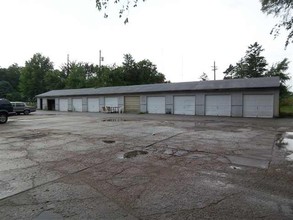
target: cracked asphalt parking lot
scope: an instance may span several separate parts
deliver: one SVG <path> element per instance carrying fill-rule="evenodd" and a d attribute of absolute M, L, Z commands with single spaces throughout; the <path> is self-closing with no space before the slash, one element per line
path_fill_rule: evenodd
<path fill-rule="evenodd" d="M 288 153 L 280 143 L 280 139 L 285 132 L 293 131 L 293 119 L 259 119 L 204 117 L 164 115 L 103 114 L 85 113 L 65 113 L 40 111 L 27 116 L 16 116 L 9 119 L 8 123 L 0 126 L 0 219 L 7 219 L 194 219 L 293 219 L 293 162 L 286 160 Z"/>

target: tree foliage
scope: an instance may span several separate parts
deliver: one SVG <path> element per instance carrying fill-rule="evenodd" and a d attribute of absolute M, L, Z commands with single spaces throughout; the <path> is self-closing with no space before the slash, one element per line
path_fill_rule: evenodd
<path fill-rule="evenodd" d="M 0 68 L 0 87 L 1 92 L 0 93 L 0 97 L 5 98 L 12 100 L 20 100 L 20 94 L 18 86 L 19 84 L 20 72 L 21 68 L 16 64 L 13 64 L 7 68 Z"/>
<path fill-rule="evenodd" d="M 261 77 L 265 73 L 267 65 L 268 65 L 266 60 L 264 56 L 260 55 L 264 50 L 261 45 L 259 45 L 256 41 L 255 43 L 250 45 L 248 48 L 244 57 L 240 59 L 241 60 L 235 64 L 237 65 L 234 66 L 230 64 L 230 65 L 225 72 L 224 70 L 225 78 L 225 79 L 230 78 L 246 78 Z"/>
<path fill-rule="evenodd" d="M 53 64 L 48 57 L 46 57 L 39 53 L 35 53 L 32 58 L 25 63 L 25 67 L 19 67 L 16 63 L 7 68 L 0 68 L 0 96 L 8 99 L 12 101 L 33 101 L 36 95 L 50 90 L 63 89 L 92 88 L 114 86 L 136 85 L 140 84 L 161 83 L 166 82 L 163 74 L 158 72 L 156 65 L 147 59 L 136 62 L 133 57 L 129 54 L 124 55 L 124 60 L 121 66 L 114 65 L 110 66 L 100 66 L 84 62 L 70 62 L 62 65 L 60 70 L 54 68 Z"/>
<path fill-rule="evenodd" d="M 291 78 L 289 74 L 287 72 L 289 68 L 289 60 L 286 58 L 285 57 L 282 61 L 272 65 L 269 70 L 265 73 L 265 76 L 271 77 L 276 76 L 280 77 L 280 94 L 281 98 L 284 98 L 291 94 L 289 91 L 289 89 L 290 87 L 286 85 L 286 82 Z"/>
<path fill-rule="evenodd" d="M 208 76 L 204 71 L 199 78 L 201 81 L 205 81 L 209 80 Z"/>
<path fill-rule="evenodd" d="M 289 60 L 286 58 L 282 60 L 282 61 L 272 65 L 270 68 L 267 68 L 268 64 L 264 56 L 260 54 L 265 50 L 257 42 L 249 46 L 244 57 L 239 60 L 234 67 L 231 63 L 229 66 L 224 72 L 224 79 L 246 78 L 265 77 L 269 77 L 278 76 L 280 79 L 280 97 L 283 98 L 290 94 L 289 87 L 285 84 L 290 78 L 290 74 L 286 72 L 289 70 Z"/>
<path fill-rule="evenodd" d="M 28 101 L 32 101 L 36 95 L 47 91 L 45 82 L 45 78 L 48 73 L 53 71 L 53 64 L 48 57 L 45 57 L 39 53 L 35 54 L 34 54 L 32 58 L 28 61 L 26 61 L 25 66 L 21 71 L 19 87 L 24 99 Z"/>
<path fill-rule="evenodd" d="M 124 18 L 124 24 L 128 23 L 129 21 L 128 16 L 124 14 L 126 14 L 126 12 L 129 12 L 131 7 L 137 7 L 139 3 L 139 2 L 143 2 L 146 0 L 111 0 L 113 1 L 107 0 L 96 0 L 96 7 L 97 7 L 99 11 L 104 11 L 104 18 L 108 18 L 108 13 L 106 12 L 109 5 L 111 3 L 117 4 L 120 9 L 119 10 L 118 15 L 119 13 L 119 18 Z"/>
<path fill-rule="evenodd" d="M 271 14 L 276 17 L 280 17 L 280 20 L 275 26 L 272 30 L 271 33 L 272 34 L 276 37 L 280 34 L 280 30 L 284 28 L 288 33 L 287 38 L 285 44 L 285 48 L 291 43 L 293 42 L 292 38 L 293 36 L 293 17 L 292 13 L 293 5 L 293 1 L 291 0 L 260 0 L 262 5 L 262 6 L 261 10 L 265 13 L 269 15 Z"/>

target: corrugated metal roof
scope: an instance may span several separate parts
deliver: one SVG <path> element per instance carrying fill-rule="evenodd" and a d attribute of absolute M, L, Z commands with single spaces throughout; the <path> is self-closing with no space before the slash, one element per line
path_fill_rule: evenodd
<path fill-rule="evenodd" d="M 206 81 L 187 82 L 173 83 L 152 84 L 125 86 L 108 87 L 94 88 L 74 89 L 54 90 L 41 94 L 40 94 L 35 97 L 45 97 L 68 96 L 93 95 L 101 95 L 120 94 L 149 93 L 153 92 L 190 91 L 217 90 L 222 89 L 234 89 L 257 88 L 270 88 L 279 87 L 279 77 L 263 77 L 261 78 L 237 79 Z"/>

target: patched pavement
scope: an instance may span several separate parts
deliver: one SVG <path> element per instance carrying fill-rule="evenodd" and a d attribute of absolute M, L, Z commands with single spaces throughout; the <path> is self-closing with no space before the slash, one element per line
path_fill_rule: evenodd
<path fill-rule="evenodd" d="M 220 219 L 293 219 L 293 164 L 290 144 L 293 128 L 293 119 L 254 119 L 158 115 L 104 114 L 82 113 L 65 113 L 40 111 L 27 116 L 20 115 L 10 118 L 8 123 L 0 126 L 0 219 L 203 219 L 207 218 Z"/>

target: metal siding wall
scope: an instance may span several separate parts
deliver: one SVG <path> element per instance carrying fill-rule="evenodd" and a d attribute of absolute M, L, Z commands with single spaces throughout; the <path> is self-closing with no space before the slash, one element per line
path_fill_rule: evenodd
<path fill-rule="evenodd" d="M 88 112 L 88 108 L 87 97 L 83 97 L 82 100 L 82 112 Z"/>
<path fill-rule="evenodd" d="M 205 94 L 203 93 L 197 93 L 196 96 L 196 105 L 195 109 L 196 111 L 196 115 L 204 116 L 205 112 Z"/>
<path fill-rule="evenodd" d="M 142 113 L 146 113 L 147 109 L 146 102 L 146 97 L 147 96 L 143 95 L 141 96 L 140 97 L 140 110 Z"/>
<path fill-rule="evenodd" d="M 231 116 L 234 117 L 242 117 L 243 115 L 243 99 L 242 101 L 243 97 L 242 92 L 235 92 L 231 93 Z"/>
<path fill-rule="evenodd" d="M 124 105 L 124 96 L 119 96 L 118 99 L 118 107 L 123 107 Z"/>
<path fill-rule="evenodd" d="M 47 104 L 47 98 L 43 98 L 43 110 L 47 110 L 48 109 Z"/>
<path fill-rule="evenodd" d="M 40 102 L 40 98 L 37 98 L 37 109 L 41 109 Z"/>
<path fill-rule="evenodd" d="M 68 111 L 72 111 L 72 98 L 68 98 Z"/>
<path fill-rule="evenodd" d="M 274 91 L 274 117 L 279 117 L 279 91 Z"/>
<path fill-rule="evenodd" d="M 59 99 L 57 98 L 55 98 L 55 111 L 59 111 Z"/>
<path fill-rule="evenodd" d="M 99 97 L 99 105 L 100 111 L 104 106 L 105 108 L 105 98 L 106 97 L 103 96 Z"/>
<path fill-rule="evenodd" d="M 174 106 L 173 95 L 166 95 L 165 100 L 165 104 L 166 104 L 165 108 L 166 110 L 164 111 L 168 112 L 166 111 L 170 109 L 171 112 L 169 113 L 174 114 Z"/>

